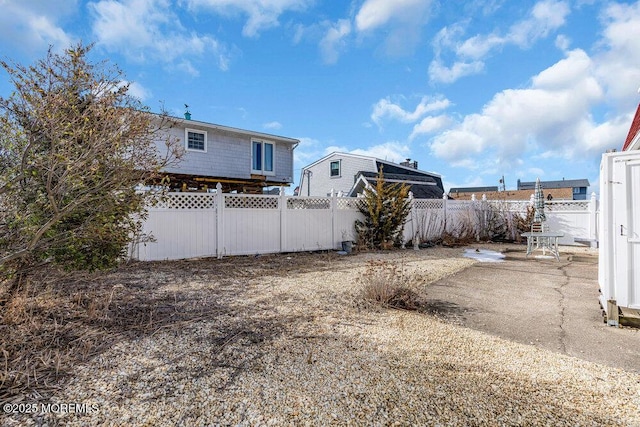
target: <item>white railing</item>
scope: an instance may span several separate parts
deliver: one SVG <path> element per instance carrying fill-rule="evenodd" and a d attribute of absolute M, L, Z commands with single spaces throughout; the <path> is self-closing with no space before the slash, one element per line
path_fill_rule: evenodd
<path fill-rule="evenodd" d="M 142 233 L 154 237 L 151 241 L 134 243 L 130 249 L 130 257 L 141 260 L 157 260 L 234 255 L 251 255 L 269 253 L 340 249 L 343 240 L 356 240 L 354 222 L 363 217 L 357 208 L 360 199 L 339 197 L 301 197 L 287 196 L 230 194 L 219 191 L 215 193 L 170 193 L 149 209 L 147 218 L 143 224 Z M 411 199 L 412 210 L 404 229 L 404 243 L 413 240 L 428 241 L 439 237 L 446 231 L 453 232 L 462 224 L 474 227 L 478 236 L 482 235 L 481 228 L 487 226 L 489 209 L 498 210 L 508 218 L 526 214 L 530 201 L 506 201 L 427 199 Z M 596 220 L 597 204 L 594 196 L 588 201 L 554 201 L 546 203 L 546 214 L 551 229 L 564 232 L 563 244 L 573 244 L 576 240 L 597 241 Z"/>

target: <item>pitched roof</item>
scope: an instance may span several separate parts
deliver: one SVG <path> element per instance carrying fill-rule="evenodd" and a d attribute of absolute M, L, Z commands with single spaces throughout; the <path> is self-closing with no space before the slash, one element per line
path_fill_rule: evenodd
<path fill-rule="evenodd" d="M 498 192 L 498 186 L 487 186 L 483 187 L 465 187 L 451 188 L 448 193 L 454 193 L 458 192 L 463 193 L 484 192 L 494 191 Z"/>
<path fill-rule="evenodd" d="M 433 172 L 424 171 L 408 166 L 398 164 L 385 160 L 370 156 L 351 153 L 338 152 L 332 152 L 304 167 L 301 169 L 308 169 L 325 160 L 335 156 L 344 157 L 349 157 L 370 160 L 377 170 L 380 164 L 384 164 L 385 176 L 387 170 L 394 169 L 394 171 L 398 170 L 407 171 L 407 173 L 428 175 L 436 177 L 440 177 L 440 174 Z"/>
<path fill-rule="evenodd" d="M 640 130 L 640 103 L 637 109 L 628 134 L 622 149 L 624 151 L 630 149 L 631 144 L 632 142 L 638 134 Z"/>
<path fill-rule="evenodd" d="M 407 184 L 414 197 L 418 199 L 425 199 L 442 198 L 443 194 L 443 189 L 439 187 L 437 182 L 434 178 L 427 176 L 423 176 L 404 174 L 384 174 L 385 181 L 392 183 L 401 182 Z M 357 175 L 356 181 L 349 193 L 350 196 L 355 196 L 363 190 L 366 181 L 373 186 L 376 184 L 378 173 L 361 171 Z"/>
<path fill-rule="evenodd" d="M 294 149 L 301 141 L 298 139 L 260 132 L 216 124 L 202 121 L 170 116 L 168 118 L 183 126 L 188 127 L 202 128 L 208 130 L 216 130 L 253 137 L 273 140 L 294 145 Z M 163 116 L 160 114 L 151 113 L 158 118 Z"/>
<path fill-rule="evenodd" d="M 541 181 L 542 188 L 545 189 L 569 188 L 584 187 L 589 187 L 590 185 L 588 179 L 574 179 L 572 180 Z M 518 190 L 531 190 L 535 189 L 535 182 L 522 182 L 518 181 Z"/>

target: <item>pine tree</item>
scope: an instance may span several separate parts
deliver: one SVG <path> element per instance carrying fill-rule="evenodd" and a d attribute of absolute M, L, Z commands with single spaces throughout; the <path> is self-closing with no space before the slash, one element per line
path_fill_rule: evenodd
<path fill-rule="evenodd" d="M 375 187 L 365 187 L 364 196 L 359 205 L 359 211 L 365 216 L 363 221 L 356 221 L 355 226 L 361 243 L 370 248 L 380 248 L 392 243 L 398 245 L 402 243 L 402 238 L 405 221 L 410 212 L 410 204 L 408 199 L 409 187 L 403 183 L 389 183 L 384 180 L 383 170 L 381 166 L 378 173 Z"/>

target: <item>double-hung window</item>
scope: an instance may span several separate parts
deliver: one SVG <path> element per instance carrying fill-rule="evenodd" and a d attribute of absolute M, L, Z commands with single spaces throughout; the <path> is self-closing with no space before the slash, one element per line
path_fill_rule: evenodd
<path fill-rule="evenodd" d="M 190 129 L 185 129 L 185 146 L 186 150 L 191 151 L 207 152 L 207 132 L 198 130 Z"/>
<path fill-rule="evenodd" d="M 275 148 L 273 143 L 260 140 L 252 140 L 252 173 L 267 175 L 275 175 L 274 160 L 274 154 Z"/>
<path fill-rule="evenodd" d="M 339 177 L 341 176 L 340 167 L 340 160 L 336 160 L 338 161 L 334 161 L 330 162 L 330 176 L 333 177 Z"/>

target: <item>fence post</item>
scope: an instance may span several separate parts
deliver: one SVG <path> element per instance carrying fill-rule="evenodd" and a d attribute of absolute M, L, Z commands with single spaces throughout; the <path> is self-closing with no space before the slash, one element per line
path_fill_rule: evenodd
<path fill-rule="evenodd" d="M 222 259 L 224 248 L 223 221 L 224 213 L 224 196 L 222 192 L 222 187 L 221 183 L 216 183 L 216 196 L 215 200 L 216 210 L 215 226 L 216 232 L 216 254 L 218 259 Z"/>
<path fill-rule="evenodd" d="M 409 195 L 410 212 L 412 236 L 411 238 L 413 245 L 414 250 L 419 250 L 419 246 L 420 242 L 419 237 L 419 231 L 420 233 L 418 222 L 418 216 L 416 210 L 415 200 L 413 192 L 409 192 L 408 197 Z"/>
<path fill-rule="evenodd" d="M 592 192 L 589 205 L 589 214 L 590 220 L 589 225 L 590 229 L 589 230 L 590 234 L 589 238 L 591 239 L 591 247 L 597 247 L 598 236 L 597 229 L 597 204 L 596 193 Z"/>
<path fill-rule="evenodd" d="M 281 253 L 285 251 L 286 247 L 287 237 L 287 222 L 286 218 L 287 212 L 287 199 L 285 195 L 284 187 L 281 186 L 280 189 L 279 199 L 280 219 L 280 241 L 279 250 Z"/>
<path fill-rule="evenodd" d="M 339 234 L 340 230 L 337 230 L 338 225 L 337 212 L 337 195 L 333 187 L 330 194 L 331 198 L 331 209 L 332 241 L 332 249 L 339 247 L 336 238 Z"/>
<path fill-rule="evenodd" d="M 448 196 L 447 198 L 447 193 L 443 193 L 443 213 L 444 229 L 443 234 L 446 234 L 447 232 L 447 202 Z"/>

